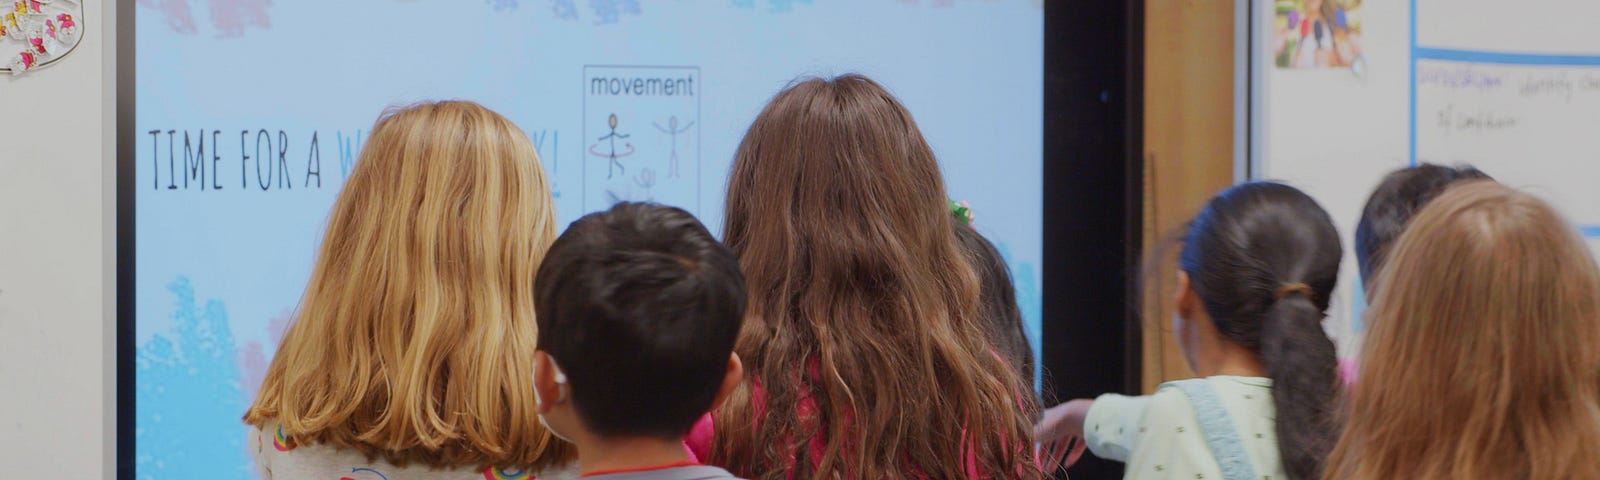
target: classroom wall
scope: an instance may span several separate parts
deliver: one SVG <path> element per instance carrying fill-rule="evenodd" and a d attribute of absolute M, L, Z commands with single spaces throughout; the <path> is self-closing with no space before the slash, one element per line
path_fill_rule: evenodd
<path fill-rule="evenodd" d="M 1140 272 L 1145 282 L 1143 305 L 1143 388 L 1151 393 L 1161 382 L 1193 377 L 1174 340 L 1170 323 L 1176 278 L 1175 258 L 1178 251 L 1176 237 L 1185 223 L 1216 193 L 1234 183 L 1234 1 L 1192 1 L 1146 0 L 1144 87 L 1144 252 L 1148 266 Z"/>
<path fill-rule="evenodd" d="M 86 2 L 84 43 L 62 62 L 20 77 L 0 76 L 0 269 L 0 463 L 7 477 L 28 478 L 61 476 L 114 478 L 114 275 L 115 193 L 114 144 L 115 2 Z M 1145 36 L 1145 252 L 1155 252 L 1215 192 L 1232 182 L 1233 2 L 1174 2 L 1147 0 Z M 1191 376 L 1170 337 L 1172 266 L 1165 264 L 1147 277 L 1152 283 L 1145 300 L 1144 385 L 1147 392 L 1162 381 Z"/>
<path fill-rule="evenodd" d="M 114 231 L 114 34 L 115 2 L 84 1 L 83 41 L 72 54 L 53 65 L 16 77 L 0 74 L 0 478 L 113 478 L 114 438 Z"/>

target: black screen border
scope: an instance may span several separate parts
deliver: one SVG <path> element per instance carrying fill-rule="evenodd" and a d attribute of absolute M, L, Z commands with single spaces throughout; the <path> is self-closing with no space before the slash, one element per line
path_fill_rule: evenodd
<path fill-rule="evenodd" d="M 1140 324 L 1137 310 L 1143 210 L 1142 113 L 1143 81 L 1143 0 L 1044 3 L 1043 175 L 1042 359 L 1046 399 L 1086 398 L 1104 392 L 1138 393 L 1141 370 Z M 135 171 L 137 66 L 136 1 L 116 0 L 116 260 L 116 479 L 135 479 L 135 336 L 136 208 Z M 1089 457 L 1072 471 L 1079 478 L 1121 478 L 1121 466 Z"/>

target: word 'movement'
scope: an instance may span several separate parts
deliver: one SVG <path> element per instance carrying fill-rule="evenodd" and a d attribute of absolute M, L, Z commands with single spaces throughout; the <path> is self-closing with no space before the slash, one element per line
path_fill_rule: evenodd
<path fill-rule="evenodd" d="M 589 95 L 624 96 L 694 96 L 694 75 L 684 75 L 682 76 L 654 77 L 640 77 L 598 76 L 590 78 Z"/>

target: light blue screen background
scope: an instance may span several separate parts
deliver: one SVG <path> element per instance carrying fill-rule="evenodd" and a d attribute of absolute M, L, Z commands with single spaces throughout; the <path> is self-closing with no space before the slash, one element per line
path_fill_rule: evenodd
<path fill-rule="evenodd" d="M 683 205 L 719 233 L 728 163 L 743 132 L 765 101 L 797 76 L 861 72 L 885 84 L 909 107 L 941 160 L 952 198 L 971 202 L 980 228 L 1008 257 L 1035 352 L 1040 334 L 1043 11 L 1038 0 L 661 0 L 657 1 L 511 0 L 312 1 L 308 0 L 140 0 L 137 4 L 136 289 L 136 463 L 139 479 L 254 478 L 240 416 L 250 401 L 308 277 L 327 212 L 372 122 L 385 107 L 427 99 L 475 100 L 511 118 L 533 139 L 552 183 L 561 225 L 605 205 L 583 200 L 585 188 L 629 187 L 619 195 Z M 694 67 L 694 108 L 679 100 L 588 107 L 585 65 Z M 604 113 L 616 113 L 635 144 L 624 174 L 605 184 L 607 159 L 590 155 L 605 127 Z M 665 176 L 666 136 L 654 126 L 671 116 L 680 116 L 679 177 Z M 191 158 L 204 136 L 203 172 L 197 180 L 185 166 L 185 133 Z"/>

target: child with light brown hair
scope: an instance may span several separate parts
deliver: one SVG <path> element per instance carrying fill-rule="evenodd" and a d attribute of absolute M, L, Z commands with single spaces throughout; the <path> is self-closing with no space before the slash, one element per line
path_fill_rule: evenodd
<path fill-rule="evenodd" d="M 1326 479 L 1475 478 L 1557 479 L 1600 478 L 1600 269 L 1577 231 L 1548 204 L 1532 196 L 1492 182 L 1480 181 L 1452 187 L 1427 205 L 1402 234 L 1378 274 L 1360 368 L 1361 386 L 1354 391 L 1347 427 L 1329 459 Z"/>
<path fill-rule="evenodd" d="M 555 237 L 555 219 L 546 179 L 530 140 L 509 120 L 473 102 L 437 102 L 388 111 L 377 122 L 331 212 L 321 248 L 301 303 L 244 421 L 252 426 L 251 448 L 263 479 L 375 478 L 441 480 L 551 478 L 575 478 L 572 447 L 556 439 L 538 423 L 532 382 L 535 345 L 534 280 L 542 258 Z"/>
<path fill-rule="evenodd" d="M 999 356 L 986 334 L 980 310 L 980 279 L 950 231 L 955 228 L 937 158 L 904 105 L 876 81 L 854 74 L 827 79 L 801 79 L 776 95 L 755 118 L 736 151 L 728 182 L 723 241 L 738 258 L 749 293 L 749 316 L 734 348 L 747 370 L 746 379 L 687 440 L 697 455 L 741 477 L 762 480 L 819 478 L 882 479 L 1040 478 L 1031 450 L 1029 403 L 1018 399 L 1032 388 Z"/>

